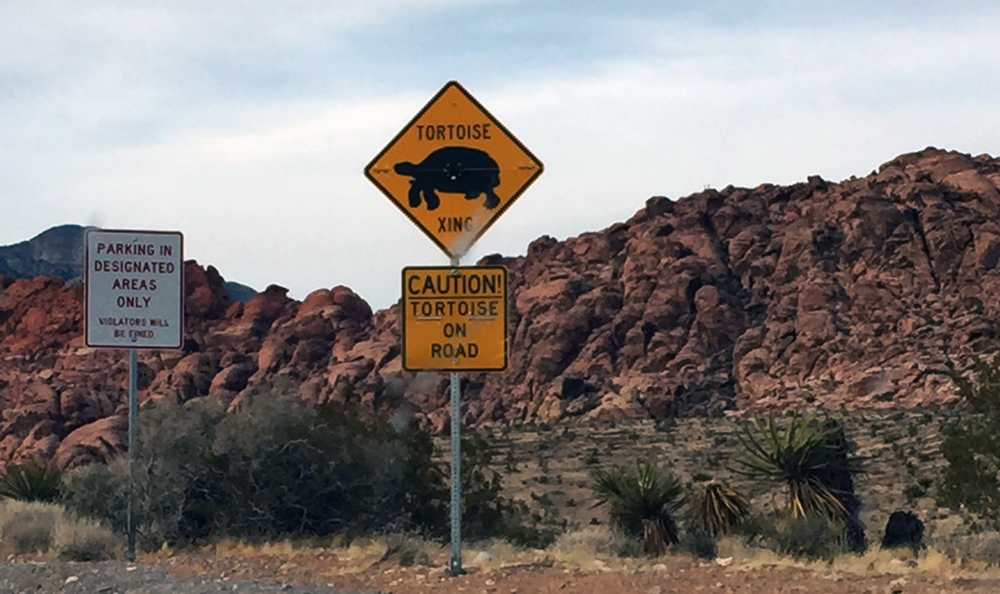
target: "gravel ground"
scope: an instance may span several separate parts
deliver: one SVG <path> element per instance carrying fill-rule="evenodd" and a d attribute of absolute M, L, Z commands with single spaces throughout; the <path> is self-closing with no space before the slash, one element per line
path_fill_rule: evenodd
<path fill-rule="evenodd" d="M 161 570 L 120 562 L 78 563 L 59 562 L 29 563 L 0 563 L 0 591 L 4 594 L 203 594 L 226 592 L 256 594 L 356 594 L 324 587 L 314 587 L 306 589 L 264 581 L 237 582 L 218 579 L 181 579 L 170 576 Z"/>

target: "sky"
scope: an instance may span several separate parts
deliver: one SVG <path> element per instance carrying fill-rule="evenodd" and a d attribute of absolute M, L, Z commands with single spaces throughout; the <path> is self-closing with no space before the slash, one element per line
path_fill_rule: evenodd
<path fill-rule="evenodd" d="M 363 169 L 447 81 L 457 80 L 545 164 L 545 172 L 484 235 L 462 261 L 468 265 L 489 254 L 523 255 L 532 240 L 546 234 L 561 240 L 629 219 L 654 194 L 676 199 L 710 187 L 797 183 L 814 174 L 833 181 L 865 175 L 900 154 L 933 147 L 1000 156 L 1000 3 L 981 0 L 792 1 L 400 0 L 189 0 L 136 2 L 123 0 L 0 0 L 0 246 L 23 241 L 54 225 L 73 223 L 116 229 L 178 230 L 184 233 L 186 257 L 217 267 L 224 277 L 261 290 L 276 283 L 300 300 L 316 289 L 346 284 L 379 310 L 397 302 L 402 267 L 447 265 L 446 257 L 363 174 Z"/>

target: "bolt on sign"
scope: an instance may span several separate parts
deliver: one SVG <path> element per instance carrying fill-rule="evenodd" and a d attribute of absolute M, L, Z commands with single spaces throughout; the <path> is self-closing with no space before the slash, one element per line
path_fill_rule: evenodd
<path fill-rule="evenodd" d="M 456 81 L 446 84 L 365 169 L 365 175 L 441 249 L 451 258 L 461 258 L 469 249 L 543 171 L 542 163 Z"/>
<path fill-rule="evenodd" d="M 90 229 L 86 234 L 85 313 L 85 342 L 88 347 L 175 349 L 183 345 L 183 235 L 177 232 L 104 230 Z"/>
<path fill-rule="evenodd" d="M 507 369 L 507 268 L 500 266 L 477 267 L 408 267 L 403 269 L 402 307 L 403 311 L 403 368 L 410 371 L 442 370 L 455 371 L 501 371 Z"/>

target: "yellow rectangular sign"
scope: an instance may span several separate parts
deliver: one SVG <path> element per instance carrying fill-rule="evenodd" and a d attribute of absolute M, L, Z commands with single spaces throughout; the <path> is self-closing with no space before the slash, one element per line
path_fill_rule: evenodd
<path fill-rule="evenodd" d="M 410 371 L 444 370 L 451 371 L 501 371 L 507 369 L 507 268 L 500 266 L 478 267 L 408 267 L 403 269 L 402 308 L 403 368 Z"/>

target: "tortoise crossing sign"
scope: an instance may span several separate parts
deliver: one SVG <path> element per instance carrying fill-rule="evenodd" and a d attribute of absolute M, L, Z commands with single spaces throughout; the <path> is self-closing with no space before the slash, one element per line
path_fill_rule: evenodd
<path fill-rule="evenodd" d="M 451 258 L 461 258 L 469 249 L 543 171 L 542 163 L 456 81 L 446 84 L 365 169 L 365 175 Z"/>

